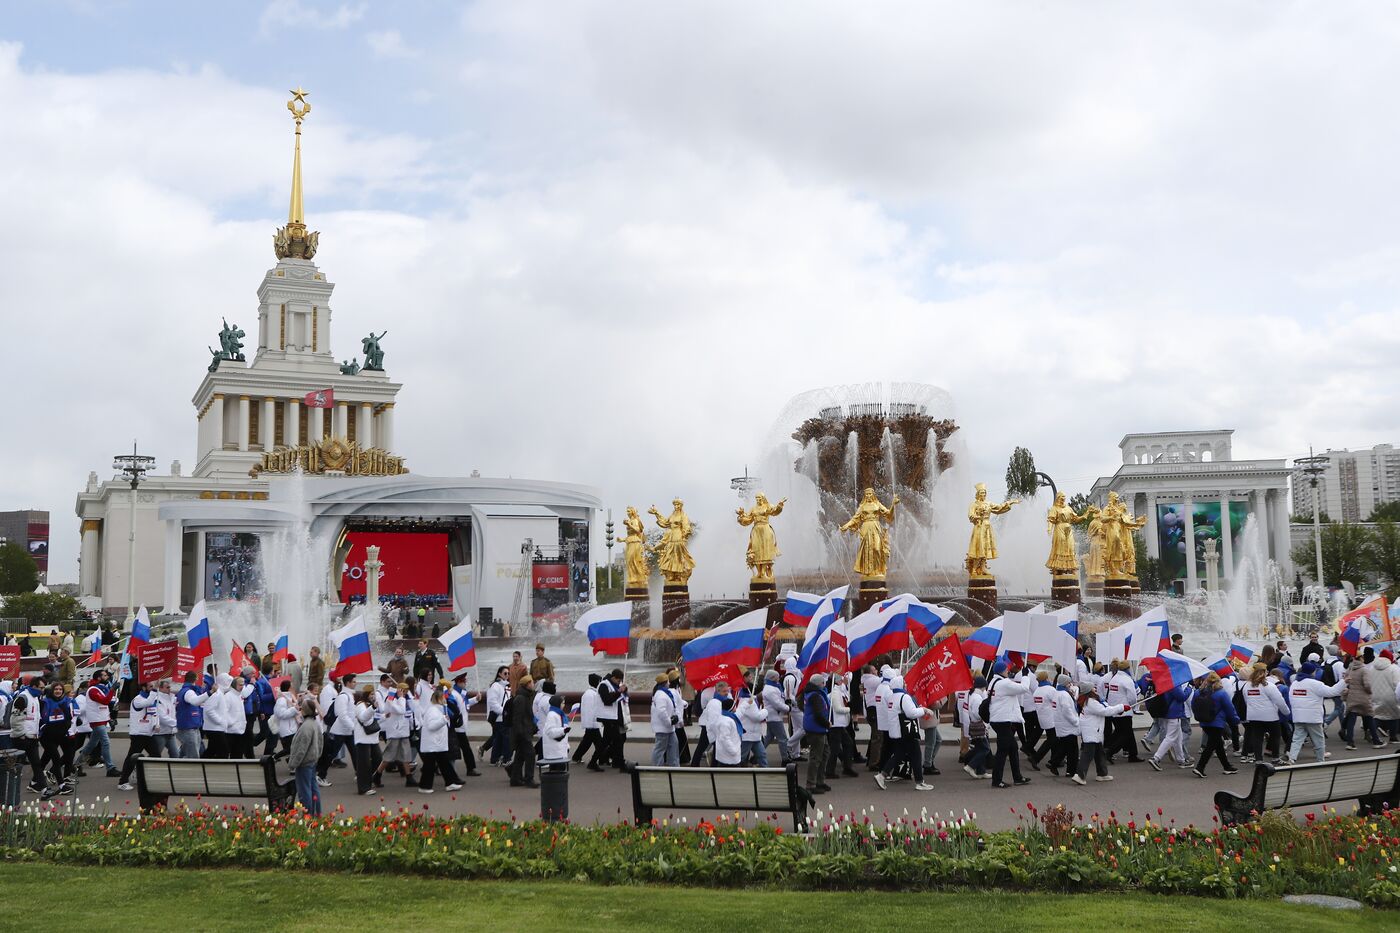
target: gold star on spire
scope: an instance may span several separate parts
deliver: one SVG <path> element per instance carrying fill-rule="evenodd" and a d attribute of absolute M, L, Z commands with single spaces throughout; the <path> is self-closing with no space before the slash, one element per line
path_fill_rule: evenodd
<path fill-rule="evenodd" d="M 295 140 L 291 190 L 287 225 L 278 231 L 274 239 L 274 247 L 279 258 L 313 258 L 317 245 L 317 234 L 306 232 L 304 220 L 302 175 L 301 166 L 301 140 L 302 122 L 312 109 L 310 102 L 306 99 L 309 95 L 301 86 L 289 92 L 292 96 L 286 106 L 295 120 Z"/>

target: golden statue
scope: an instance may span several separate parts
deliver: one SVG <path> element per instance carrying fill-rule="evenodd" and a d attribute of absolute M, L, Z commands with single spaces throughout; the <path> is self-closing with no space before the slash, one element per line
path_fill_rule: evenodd
<path fill-rule="evenodd" d="M 1099 507 L 1091 505 L 1083 514 L 1088 520 L 1087 534 L 1089 542 L 1089 553 L 1083 557 L 1085 575 L 1089 579 L 1101 582 L 1105 579 L 1104 548 L 1106 530 L 1102 521 Z"/>
<path fill-rule="evenodd" d="M 968 518 L 973 527 L 966 556 L 966 566 L 970 577 L 990 577 L 987 562 L 998 556 L 990 521 L 991 515 L 1007 513 L 1013 505 L 1020 503 L 1018 499 L 1009 499 L 1000 504 L 988 503 L 985 483 L 978 483 L 975 487 L 975 498 L 968 511 Z"/>
<path fill-rule="evenodd" d="M 693 531 L 692 523 L 684 511 L 682 499 L 673 499 L 673 511 L 669 517 L 663 517 L 653 505 L 648 511 L 656 520 L 658 525 L 665 533 L 656 548 L 657 565 L 667 585 L 686 585 L 696 563 L 688 550 L 687 542 Z"/>
<path fill-rule="evenodd" d="M 1105 539 L 1103 559 L 1107 575 L 1119 578 L 1133 577 L 1136 571 L 1133 532 L 1146 524 L 1146 517 L 1134 518 L 1115 492 L 1110 492 L 1100 517 L 1105 529 Z"/>
<path fill-rule="evenodd" d="M 756 493 L 754 507 L 748 511 L 741 506 L 737 510 L 737 520 L 740 525 L 746 527 L 752 525 L 746 556 L 747 566 L 752 570 L 752 582 L 774 582 L 773 568 L 775 559 L 780 554 L 770 522 L 771 517 L 778 515 L 782 512 L 786 499 L 781 500 L 775 504 L 770 504 L 764 493 Z"/>
<path fill-rule="evenodd" d="M 873 488 L 865 488 L 862 499 L 850 520 L 840 527 L 841 532 L 856 530 L 859 537 L 859 545 L 853 569 L 867 579 L 883 580 L 887 572 L 890 550 L 889 535 L 881 528 L 881 522 L 892 525 L 895 515 L 894 511 L 900 500 L 897 495 L 893 496 L 889 508 L 885 507 L 877 498 Z"/>
<path fill-rule="evenodd" d="M 626 517 L 622 523 L 622 533 L 620 541 L 624 548 L 624 570 L 625 586 L 627 590 L 648 588 L 649 569 L 646 555 L 644 526 L 635 507 L 627 506 Z"/>
<path fill-rule="evenodd" d="M 1087 520 L 1087 514 L 1076 514 L 1073 509 L 1066 504 L 1066 495 L 1061 492 L 1056 495 L 1054 503 L 1047 513 L 1047 530 L 1052 538 L 1051 550 L 1045 565 L 1054 575 L 1077 576 L 1079 563 L 1073 529 L 1074 525 L 1081 524 Z"/>

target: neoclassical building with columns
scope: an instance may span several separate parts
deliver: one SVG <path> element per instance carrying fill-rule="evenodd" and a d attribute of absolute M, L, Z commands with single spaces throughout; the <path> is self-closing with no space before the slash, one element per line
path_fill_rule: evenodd
<path fill-rule="evenodd" d="M 568 554 L 584 568 L 571 587 L 571 598 L 589 598 L 588 546 L 600 500 L 592 488 L 548 481 L 410 476 L 407 461 L 395 451 L 394 404 L 401 385 L 389 379 L 375 334 L 357 342 L 365 360 L 341 363 L 333 351 L 331 297 L 334 286 L 314 262 L 320 233 L 306 229 L 303 216 L 300 148 L 301 122 L 310 109 L 300 91 L 289 104 L 297 131 L 288 222 L 273 235 L 276 262 L 259 283 L 255 349 L 243 352 L 244 331 L 225 320 L 213 358 L 192 399 L 196 425 L 195 467 L 187 475 L 176 460 L 165 475 L 148 474 L 135 493 L 120 477 L 102 481 L 94 470 L 77 496 L 76 511 L 81 524 L 80 595 L 109 612 L 126 609 L 129 578 L 134 574 L 135 602 L 157 612 L 176 613 L 202 599 L 258 599 L 265 575 L 263 539 L 290 529 L 306 529 L 329 595 L 337 595 L 358 534 L 430 535 L 442 543 L 440 575 L 453 594 L 473 614 L 490 607 L 499 618 L 517 603 L 524 540 L 542 555 Z M 127 562 L 133 514 L 136 534 L 135 567 Z"/>
<path fill-rule="evenodd" d="M 1232 456 L 1232 429 L 1128 434 L 1119 443 L 1123 463 L 1114 475 L 1096 480 L 1089 498 L 1102 505 L 1110 492 L 1116 492 L 1136 515 L 1148 519 L 1142 533 L 1149 556 L 1161 560 L 1168 579 L 1187 592 L 1204 586 L 1206 541 L 1214 537 L 1224 586 L 1231 584 L 1250 541 L 1245 538 L 1246 524 L 1252 517 L 1256 528 L 1254 541 L 1260 555 L 1276 562 L 1286 582 L 1294 577 L 1290 555 L 1288 494 L 1290 471 L 1285 459 L 1234 460 Z"/>

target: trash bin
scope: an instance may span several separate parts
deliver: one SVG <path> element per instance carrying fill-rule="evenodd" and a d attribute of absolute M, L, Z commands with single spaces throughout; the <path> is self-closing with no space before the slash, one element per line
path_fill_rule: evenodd
<path fill-rule="evenodd" d="M 538 762 L 540 774 L 539 780 L 541 793 L 541 819 L 547 822 L 554 822 L 568 819 L 568 801 L 569 759 L 561 760 L 542 760 Z"/>
<path fill-rule="evenodd" d="M 19 807 L 21 797 L 22 775 L 27 756 L 22 750 L 12 748 L 0 750 L 0 806 Z M 567 794 L 564 799 L 567 805 Z"/>

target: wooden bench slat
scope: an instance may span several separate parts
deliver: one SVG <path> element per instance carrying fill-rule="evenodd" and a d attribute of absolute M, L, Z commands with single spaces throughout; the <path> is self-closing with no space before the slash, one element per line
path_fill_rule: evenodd
<path fill-rule="evenodd" d="M 793 813 L 795 822 L 799 827 L 805 824 L 806 802 L 797 784 L 795 767 L 791 765 L 781 769 L 761 768 L 744 769 L 672 767 L 629 765 L 627 769 L 632 775 L 635 816 L 640 821 L 648 820 L 654 808 L 778 811 Z"/>
<path fill-rule="evenodd" d="M 1262 763 L 1256 766 L 1253 786 L 1249 795 L 1243 797 L 1224 791 L 1215 794 L 1215 802 L 1224 822 L 1231 823 L 1247 818 L 1251 812 L 1297 806 L 1308 806 L 1355 799 L 1359 801 L 1363 810 L 1400 803 L 1400 753 L 1378 757 L 1292 766 L 1276 769 L 1271 765 Z"/>

